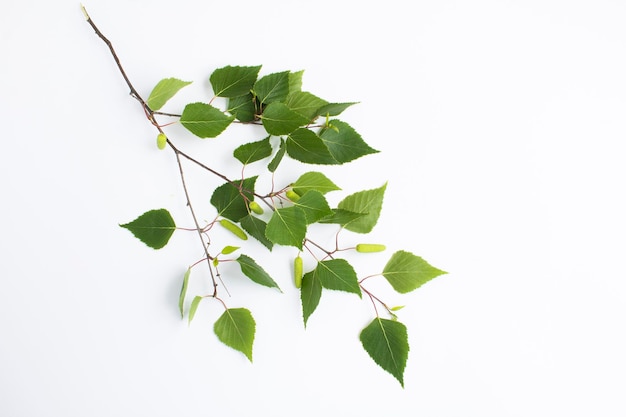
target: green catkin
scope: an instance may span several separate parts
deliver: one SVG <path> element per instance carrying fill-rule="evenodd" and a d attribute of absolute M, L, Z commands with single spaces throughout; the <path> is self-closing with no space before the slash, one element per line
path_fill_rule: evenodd
<path fill-rule="evenodd" d="M 380 244 L 357 244 L 356 247 L 356 251 L 362 253 L 367 253 L 380 252 L 385 250 L 387 246 Z"/>
<path fill-rule="evenodd" d="M 294 281 L 296 288 L 301 288 L 303 273 L 303 261 L 301 257 L 302 256 L 297 256 L 294 260 Z"/>
<path fill-rule="evenodd" d="M 249 238 L 243 230 L 233 223 L 226 219 L 223 219 L 218 222 L 223 226 L 223 227 L 238 237 L 243 240 L 247 240 Z"/>

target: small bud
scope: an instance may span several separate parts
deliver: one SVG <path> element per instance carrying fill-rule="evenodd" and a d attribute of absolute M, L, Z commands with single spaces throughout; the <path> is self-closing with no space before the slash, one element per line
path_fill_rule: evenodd
<path fill-rule="evenodd" d="M 259 204 L 254 201 L 251 201 L 249 204 L 249 208 L 255 213 L 261 215 L 259 214 L 263 214 L 264 210 L 263 209 Z"/>
<path fill-rule="evenodd" d="M 288 190 L 286 193 L 286 197 L 290 199 L 291 201 L 296 202 L 300 199 L 300 195 L 298 195 L 295 191 L 291 190 Z"/>
<path fill-rule="evenodd" d="M 165 149 L 165 148 L 167 144 L 167 138 L 165 134 L 163 133 L 159 133 L 157 136 L 157 145 L 158 149 L 162 150 Z"/>
<path fill-rule="evenodd" d="M 357 244 L 356 247 L 357 252 L 363 253 L 367 253 L 380 252 L 385 250 L 387 246 L 380 244 Z"/>

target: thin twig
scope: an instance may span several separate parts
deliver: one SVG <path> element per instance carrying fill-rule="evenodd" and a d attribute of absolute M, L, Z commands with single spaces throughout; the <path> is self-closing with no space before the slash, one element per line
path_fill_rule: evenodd
<path fill-rule="evenodd" d="M 176 157 L 179 168 L 180 175 L 183 187 L 187 202 L 187 206 L 189 207 L 197 232 L 202 243 L 203 249 L 205 253 L 208 266 L 210 273 L 213 286 L 214 290 L 213 294 L 214 298 L 217 294 L 217 283 L 211 266 L 210 257 L 207 246 L 205 243 L 202 230 L 197 219 L 195 212 L 191 203 L 188 191 L 185 180 L 184 173 L 182 165 L 182 161 L 180 159 L 179 153 L 176 152 Z"/>
<path fill-rule="evenodd" d="M 118 68 L 126 83 L 130 90 L 130 95 L 134 98 L 139 101 L 149 117 L 150 118 L 152 117 L 153 113 L 141 96 L 140 96 L 128 77 L 125 71 L 111 42 L 99 29 L 95 24 L 87 12 L 84 6 L 81 3 L 81 8 L 85 16 L 87 21 L 94 30 L 96 34 L 108 47 L 116 63 Z"/>

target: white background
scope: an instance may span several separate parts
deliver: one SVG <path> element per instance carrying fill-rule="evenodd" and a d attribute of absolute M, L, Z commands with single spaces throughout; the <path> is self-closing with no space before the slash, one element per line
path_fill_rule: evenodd
<path fill-rule="evenodd" d="M 399 319 L 408 326 L 411 349 L 405 375 L 405 389 L 372 362 L 358 342 L 358 332 L 374 316 L 370 303 L 350 294 L 327 292 L 304 330 L 298 296 L 289 279 L 292 248 L 277 248 L 273 257 L 255 248 L 245 251 L 271 272 L 285 293 L 281 294 L 233 276 L 227 304 L 251 308 L 258 324 L 253 363 L 219 343 L 211 329 L 222 308 L 215 301 L 202 304 L 190 328 L 179 318 L 176 306 L 182 273 L 200 254 L 195 236 L 177 232 L 166 249 L 149 250 L 118 225 L 151 208 L 168 207 L 180 225 L 191 225 L 172 154 L 155 149 L 155 131 L 129 93 L 107 49 L 84 20 L 77 1 L 4 1 L 0 18 L 1 219 L 0 250 L 0 416 L 153 416 L 198 415 L 248 416 L 391 415 L 507 417 L 511 416 L 626 416 L 625 265 L 624 141 L 626 134 L 626 3 L 619 1 L 322 1 L 85 1 L 85 6 L 104 33 L 112 40 L 131 80 L 144 98 L 160 78 L 173 77 L 194 81 L 166 109 L 178 112 L 186 102 L 209 100 L 207 77 L 213 69 L 226 65 L 264 65 L 262 73 L 305 69 L 304 89 L 331 101 L 359 101 L 342 116 L 380 153 L 324 172 L 343 189 L 334 198 L 389 182 L 380 222 L 369 237 L 343 233 L 346 245 L 365 240 L 388 244 L 388 252 L 355 259 L 356 265 L 378 272 L 394 250 L 407 249 L 449 273 L 402 297 L 373 282 L 389 304 L 405 304 Z M 220 139 L 195 140 L 175 125 L 167 131 L 183 147 L 219 169 L 238 171 L 223 158 L 234 144 L 260 138 L 245 131 Z M 194 194 L 210 219 L 210 185 Z M 206 291 L 205 275 L 193 272 L 193 292 Z M 300 171 L 281 171 L 283 185 Z"/>

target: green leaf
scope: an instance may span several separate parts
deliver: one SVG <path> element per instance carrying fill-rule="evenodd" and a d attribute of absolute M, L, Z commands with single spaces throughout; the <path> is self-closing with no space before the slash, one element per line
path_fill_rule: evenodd
<path fill-rule="evenodd" d="M 252 353 L 256 324 L 250 311 L 244 308 L 230 308 L 223 313 L 214 324 L 214 332 L 222 343 L 236 350 L 242 352 L 252 363 Z"/>
<path fill-rule="evenodd" d="M 256 81 L 253 87 L 253 92 L 260 104 L 266 105 L 276 101 L 284 101 L 289 93 L 289 71 L 283 71 L 285 72 L 273 73 L 265 76 Z"/>
<path fill-rule="evenodd" d="M 266 237 L 275 244 L 291 246 L 294 246 L 301 250 L 306 234 L 306 216 L 303 210 L 295 206 L 290 207 L 280 208 L 275 210 L 267 225 L 266 232 Z"/>
<path fill-rule="evenodd" d="M 212 138 L 216 137 L 224 131 L 234 120 L 234 116 L 228 116 L 218 109 L 205 103 L 192 103 L 185 106 L 179 122 L 193 134 L 201 138 Z"/>
<path fill-rule="evenodd" d="M 170 213 L 165 209 L 157 209 L 146 212 L 130 222 L 119 226 L 127 229 L 132 232 L 134 236 L 150 247 L 156 249 L 160 249 L 166 245 L 176 228 L 175 223 Z"/>
<path fill-rule="evenodd" d="M 272 160 L 268 165 L 268 170 L 271 172 L 275 172 L 277 168 L 282 160 L 285 154 L 286 148 L 285 142 L 282 138 L 279 145 L 279 147 L 276 154 Z"/>
<path fill-rule="evenodd" d="M 246 199 L 250 200 L 254 200 L 254 189 L 257 175 L 243 180 L 228 182 L 215 189 L 211 198 L 211 203 L 217 210 L 219 215 L 236 222 L 249 214 L 247 208 Z"/>
<path fill-rule="evenodd" d="M 342 113 L 346 109 L 351 106 L 359 103 L 355 102 L 351 102 L 347 103 L 329 103 L 317 110 L 320 116 L 329 116 L 333 117 L 338 115 Z"/>
<path fill-rule="evenodd" d="M 195 316 L 198 307 L 200 302 L 203 300 L 203 296 L 195 296 L 191 304 L 188 317 L 188 325 L 189 325 Z"/>
<path fill-rule="evenodd" d="M 314 120 L 318 116 L 320 115 L 319 110 L 329 103 L 326 101 L 308 92 L 299 91 L 289 95 L 285 104 L 292 110 L 306 117 L 310 121 Z"/>
<path fill-rule="evenodd" d="M 332 128 L 324 128 L 319 135 L 322 140 L 329 150 L 330 154 L 341 164 L 352 161 L 365 155 L 379 152 L 366 144 L 358 133 L 350 126 L 346 123 L 339 120 L 334 120 L 330 121 Z"/>
<path fill-rule="evenodd" d="M 359 233 L 368 233 L 373 229 L 377 222 L 380 215 L 385 190 L 387 184 L 385 183 L 382 187 L 375 189 L 357 192 L 346 197 L 338 204 L 338 208 L 358 213 L 366 213 L 366 214 L 348 223 L 343 226 L 348 230 Z"/>
<path fill-rule="evenodd" d="M 224 247 L 220 253 L 226 255 L 234 252 L 240 248 L 241 247 L 227 245 L 227 246 Z"/>
<path fill-rule="evenodd" d="M 181 318 L 184 317 L 184 302 L 187 290 L 188 284 L 189 279 L 191 271 L 191 268 L 188 268 L 184 275 L 181 291 L 179 297 L 179 310 L 181 314 Z"/>
<path fill-rule="evenodd" d="M 310 190 L 318 191 L 323 194 L 336 190 L 340 190 L 341 189 L 323 174 L 319 172 L 310 171 L 312 172 L 307 172 L 301 175 L 292 185 L 293 190 L 301 196 Z"/>
<path fill-rule="evenodd" d="M 447 273 L 432 266 L 420 257 L 406 251 L 397 251 L 392 256 L 384 268 L 382 274 L 396 291 L 400 293 L 407 293 L 414 290 L 434 278 Z"/>
<path fill-rule="evenodd" d="M 305 328 L 309 318 L 316 309 L 320 301 L 322 290 L 322 286 L 319 278 L 313 270 L 303 275 L 301 289 L 301 297 L 303 316 Z"/>
<path fill-rule="evenodd" d="M 239 160 L 243 165 L 248 164 L 265 158 L 271 156 L 272 148 L 270 144 L 269 136 L 264 139 L 259 141 L 248 143 L 241 145 L 235 149 L 233 153 L 235 158 Z"/>
<path fill-rule="evenodd" d="M 298 113 L 289 109 L 284 103 L 277 102 L 273 102 L 266 107 L 261 117 L 262 122 L 265 129 L 271 135 L 277 136 L 289 134 L 301 126 L 307 125 L 310 120 Z"/>
<path fill-rule="evenodd" d="M 357 294 L 361 298 L 361 292 L 356 272 L 350 264 L 344 259 L 333 259 L 319 262 L 314 270 L 314 272 L 324 288 L 332 290 L 338 290 Z"/>
<path fill-rule="evenodd" d="M 248 215 L 240 219 L 240 224 L 243 229 L 265 246 L 271 251 L 274 245 L 266 236 L 266 230 L 267 224 L 262 220 L 252 215 Z"/>
<path fill-rule="evenodd" d="M 256 107 L 254 98 L 251 92 L 245 96 L 234 97 L 228 100 L 228 112 L 230 113 L 238 120 L 245 123 L 254 121 L 256 114 Z"/>
<path fill-rule="evenodd" d="M 213 90 L 216 96 L 221 97 L 235 97 L 242 96 L 249 93 L 257 79 L 261 66 L 227 66 L 215 70 L 211 75 L 209 79 Z"/>
<path fill-rule="evenodd" d="M 242 254 L 235 261 L 239 263 L 242 272 L 253 281 L 263 286 L 276 288 L 282 291 L 278 285 L 267 273 L 264 269 L 257 264 L 254 260 L 246 255 Z"/>
<path fill-rule="evenodd" d="M 179 90 L 192 83 L 174 78 L 166 78 L 158 82 L 151 92 L 146 103 L 151 110 L 155 111 L 161 109 L 165 103 L 175 95 Z"/>
<path fill-rule="evenodd" d="M 376 318 L 366 327 L 362 331 L 360 335 L 360 339 L 364 348 L 370 356 L 379 366 L 392 375 L 399 381 L 402 387 L 404 387 L 403 375 L 408 357 L 409 348 L 407 330 L 405 325 L 397 321 L 379 318 Z"/>
<path fill-rule="evenodd" d="M 301 91 L 302 85 L 302 80 L 304 72 L 304 70 L 299 70 L 301 71 L 291 72 L 289 74 L 289 94 L 290 94 Z"/>
<path fill-rule="evenodd" d="M 304 210 L 307 224 L 312 224 L 325 217 L 333 213 L 323 195 L 318 191 L 312 190 L 307 192 L 296 202 L 294 204 Z"/>
<path fill-rule="evenodd" d="M 290 133 L 286 142 L 286 150 L 288 155 L 294 159 L 304 163 L 326 165 L 336 165 L 340 163 L 334 159 L 325 143 L 320 137 L 310 130 L 304 128 L 300 128 Z"/>
<path fill-rule="evenodd" d="M 324 218 L 319 220 L 319 223 L 330 224 L 338 224 L 344 226 L 349 223 L 354 221 L 366 215 L 368 213 L 360 213 L 352 212 L 347 210 L 339 209 L 332 209 L 332 214 Z"/>

